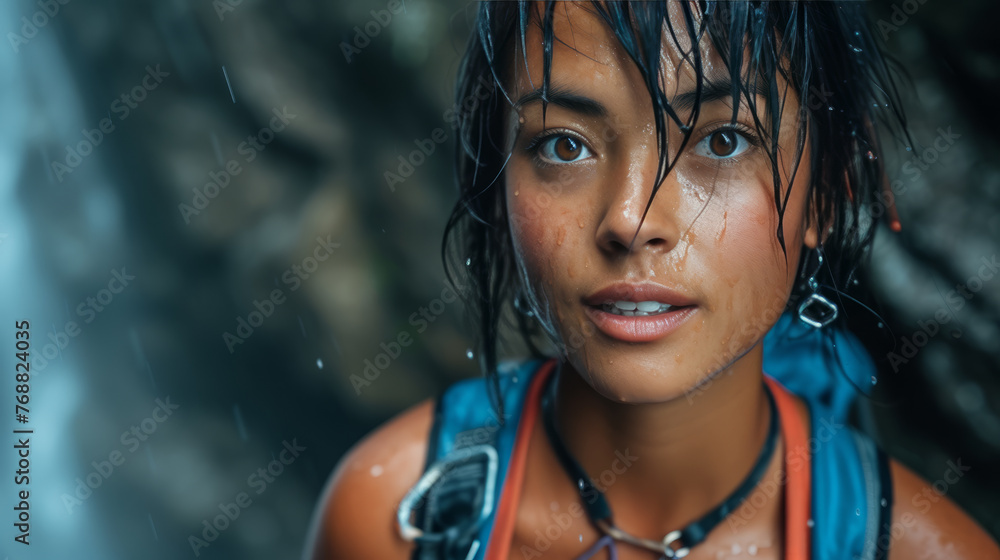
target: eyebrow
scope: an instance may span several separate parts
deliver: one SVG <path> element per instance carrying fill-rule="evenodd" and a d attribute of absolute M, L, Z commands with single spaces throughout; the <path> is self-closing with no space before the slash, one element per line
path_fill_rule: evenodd
<path fill-rule="evenodd" d="M 519 98 L 514 105 L 515 112 L 527 104 L 544 100 L 551 104 L 565 108 L 585 116 L 600 118 L 606 117 L 609 113 L 608 109 L 600 102 L 564 87 L 550 86 L 545 96 L 540 88 L 527 93 Z"/>
<path fill-rule="evenodd" d="M 721 74 L 716 77 L 706 77 L 703 82 L 700 98 L 702 104 L 733 98 L 732 93 L 733 83 L 728 75 Z M 677 95 L 671 104 L 676 110 L 692 109 L 699 97 L 695 90 L 690 90 Z M 760 81 L 754 81 L 748 85 L 748 94 L 753 97 L 762 96 L 766 97 L 767 89 Z"/>
<path fill-rule="evenodd" d="M 514 110 L 518 111 L 524 106 L 534 102 L 545 100 L 552 104 L 575 112 L 581 115 L 598 118 L 608 117 L 609 111 L 605 105 L 598 101 L 568 88 L 560 86 L 550 86 L 547 95 L 543 96 L 542 88 L 538 88 L 523 95 L 514 103 Z M 727 99 L 732 99 L 732 82 L 728 75 L 721 74 L 716 77 L 704 78 L 700 98 L 700 102 L 704 104 Z M 699 96 L 694 89 L 678 94 L 670 104 L 676 110 L 692 109 Z M 749 94 L 754 97 L 766 95 L 766 88 L 759 82 L 755 81 L 749 85 Z"/>

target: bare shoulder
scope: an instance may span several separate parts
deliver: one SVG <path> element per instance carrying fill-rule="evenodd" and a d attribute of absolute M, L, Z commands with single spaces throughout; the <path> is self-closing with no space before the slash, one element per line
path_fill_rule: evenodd
<path fill-rule="evenodd" d="M 428 437 L 434 414 L 433 400 L 426 400 L 403 412 L 367 436 L 348 451 L 333 471 L 319 504 L 304 558 L 315 560 L 335 560 L 359 558 L 406 559 L 411 555 L 412 545 L 400 537 L 396 528 L 395 516 L 398 503 L 422 475 Z"/>
<path fill-rule="evenodd" d="M 932 482 L 925 481 L 909 469 L 893 459 L 890 465 L 893 482 L 894 501 L 891 530 L 890 560 L 899 560 L 915 558 L 947 558 L 955 560 L 1000 560 L 1000 549 L 995 541 L 966 513 L 947 497 L 948 487 L 957 483 L 970 468 L 960 460 L 948 461 L 947 468 L 939 479 Z"/>

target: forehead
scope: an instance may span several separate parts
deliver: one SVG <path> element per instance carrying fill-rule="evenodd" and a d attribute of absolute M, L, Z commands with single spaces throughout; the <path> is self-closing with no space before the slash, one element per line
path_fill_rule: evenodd
<path fill-rule="evenodd" d="M 651 102 L 641 72 L 622 43 L 590 2 L 555 2 L 552 18 L 552 51 L 551 82 L 565 86 L 592 91 L 605 91 L 617 98 L 650 106 Z M 692 89 L 697 81 L 697 72 L 694 65 L 695 54 L 692 48 L 700 21 L 697 8 L 691 8 L 695 29 L 688 29 L 681 2 L 665 2 L 668 12 L 660 35 L 659 76 L 660 86 L 669 99 L 681 91 Z M 524 52 L 519 33 L 515 32 L 512 58 L 507 67 L 516 95 L 541 88 L 543 75 L 544 39 L 542 27 L 544 3 L 535 1 L 529 9 L 531 14 L 524 38 Z M 696 47 L 700 60 L 702 77 L 710 78 L 728 75 L 728 71 L 707 33 L 701 33 Z"/>

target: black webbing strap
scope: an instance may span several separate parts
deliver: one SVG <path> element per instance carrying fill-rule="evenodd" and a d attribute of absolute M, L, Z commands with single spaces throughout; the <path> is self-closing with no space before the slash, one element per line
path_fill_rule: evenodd
<path fill-rule="evenodd" d="M 414 524 L 431 538 L 417 538 L 411 560 L 464 560 L 479 533 L 479 513 L 484 502 L 488 476 L 486 459 L 480 455 L 449 464 L 435 484 L 429 488 L 420 505 L 414 509 Z M 451 452 L 476 445 L 486 445 L 495 446 L 495 431 L 475 428 L 457 434 Z M 424 469 L 424 474 L 439 461 L 438 443 L 442 418 L 441 404 L 443 399 L 439 398 L 436 404 Z"/>
<path fill-rule="evenodd" d="M 879 528 L 876 543 L 875 560 L 887 560 L 889 556 L 889 551 L 892 538 L 891 531 L 893 501 L 894 499 L 893 484 L 888 455 L 879 447 L 877 453 L 878 472 L 880 483 L 880 501 Z"/>

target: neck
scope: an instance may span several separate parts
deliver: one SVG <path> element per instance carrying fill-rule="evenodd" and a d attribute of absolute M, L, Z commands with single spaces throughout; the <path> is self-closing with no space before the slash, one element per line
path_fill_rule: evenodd
<path fill-rule="evenodd" d="M 721 503 L 738 487 L 757 461 L 767 435 L 770 413 L 763 383 L 761 366 L 762 348 L 758 345 L 739 360 L 693 394 L 660 403 L 638 405 L 613 402 L 593 390 L 567 362 L 563 363 L 556 395 L 556 423 L 567 448 L 605 494 L 619 526 L 634 534 L 643 533 L 650 538 L 661 537 L 663 532 L 681 528 Z"/>

